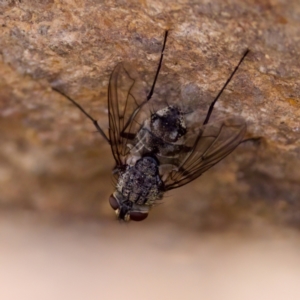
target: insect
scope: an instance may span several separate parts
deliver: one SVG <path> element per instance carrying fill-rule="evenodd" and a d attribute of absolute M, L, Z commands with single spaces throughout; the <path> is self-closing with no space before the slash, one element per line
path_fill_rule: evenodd
<path fill-rule="evenodd" d="M 199 124 L 199 120 L 190 121 L 186 112 L 177 104 L 158 104 L 152 98 L 157 80 L 162 64 L 168 31 L 166 31 L 158 67 L 149 94 L 143 94 L 144 89 L 139 84 L 138 76 L 130 65 L 125 63 L 119 63 L 114 69 L 110 77 L 108 89 L 108 114 L 109 124 L 108 135 L 101 129 L 96 120 L 87 113 L 78 103 L 56 88 L 52 88 L 63 95 L 85 114 L 93 123 L 97 130 L 109 144 L 116 163 L 113 173 L 116 179 L 116 189 L 109 198 L 110 205 L 114 209 L 118 219 L 127 221 L 131 220 L 136 221 L 144 220 L 148 215 L 151 208 L 162 199 L 165 192 L 182 186 L 194 180 L 232 152 L 242 141 L 246 131 L 246 122 L 241 118 L 232 116 L 225 119 L 208 123 L 215 104 L 250 50 L 245 52 L 232 73 L 210 106 L 203 122 Z"/>

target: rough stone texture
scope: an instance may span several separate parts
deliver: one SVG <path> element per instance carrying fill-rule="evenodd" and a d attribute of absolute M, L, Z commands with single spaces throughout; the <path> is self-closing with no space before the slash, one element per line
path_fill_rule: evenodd
<path fill-rule="evenodd" d="M 300 5 L 298 0 L 286 1 L 275 0 L 263 1 L 252 0 L 244 1 L 146 1 L 48 0 L 4 1 L 0 3 L 0 169 L 0 202 L 2 208 L 17 209 L 21 208 L 106 218 L 114 218 L 107 200 L 113 189 L 110 171 L 114 164 L 109 147 L 86 118 L 64 98 L 52 90 L 51 86 L 58 87 L 77 101 L 95 117 L 103 127 L 107 129 L 107 88 L 109 76 L 118 61 L 131 61 L 150 86 L 157 66 L 165 29 L 170 29 L 163 65 L 156 89 L 159 97 L 177 97 L 187 102 L 198 102 L 204 114 L 212 100 L 227 79 L 247 47 L 252 50 L 219 101 L 214 114 L 215 118 L 232 114 L 241 115 L 247 120 L 249 137 L 262 137 L 260 143 L 250 142 L 244 143 L 232 154 L 196 181 L 167 195 L 163 204 L 153 209 L 148 222 L 168 221 L 197 229 L 222 229 L 230 227 L 247 227 L 264 221 L 300 227 Z"/>

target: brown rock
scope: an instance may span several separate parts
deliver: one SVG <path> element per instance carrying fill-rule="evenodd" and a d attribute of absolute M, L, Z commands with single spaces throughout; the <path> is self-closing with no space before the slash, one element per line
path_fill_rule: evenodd
<path fill-rule="evenodd" d="M 206 1 L 130 1 L 57 1 L 7 1 L 0 3 L 0 141 L 0 203 L 2 207 L 34 209 L 109 218 L 113 218 L 107 199 L 113 189 L 110 178 L 113 162 L 109 147 L 86 118 L 64 98 L 52 90 L 51 86 L 59 87 L 89 111 L 107 129 L 107 86 L 110 73 L 117 62 L 126 60 L 135 64 L 141 75 L 150 85 L 156 70 L 165 29 L 170 29 L 162 70 L 156 88 L 157 97 L 176 97 L 190 103 L 198 102 L 203 114 L 234 68 L 246 48 L 252 50 L 221 97 L 214 113 L 215 118 L 228 115 L 240 115 L 247 120 L 249 137 L 262 137 L 260 143 L 246 142 L 231 155 L 193 183 L 172 193 L 152 212 L 148 222 L 168 220 L 181 225 L 204 229 L 223 229 L 229 226 L 247 226 L 258 217 L 278 223 L 300 227 L 300 31 L 300 8 L 298 0 L 285 3 L 281 1 Z"/>

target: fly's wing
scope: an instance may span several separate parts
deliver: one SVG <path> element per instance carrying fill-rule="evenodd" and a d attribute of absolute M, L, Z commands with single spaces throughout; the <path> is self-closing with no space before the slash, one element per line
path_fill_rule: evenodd
<path fill-rule="evenodd" d="M 112 72 L 109 83 L 108 92 L 108 103 L 109 125 L 109 136 L 111 143 L 111 149 L 117 165 L 118 166 L 123 165 L 122 157 L 125 157 L 129 151 L 128 145 L 135 137 L 141 126 L 141 122 L 136 118 L 142 106 L 147 103 L 145 90 L 142 82 L 138 78 L 137 74 L 131 66 L 127 63 L 119 63 Z"/>
<path fill-rule="evenodd" d="M 203 126 L 198 133 L 191 137 L 186 142 L 191 144 L 191 151 L 181 158 L 181 163 L 177 170 L 171 171 L 165 183 L 166 190 L 170 190 L 185 185 L 198 177 L 228 155 L 239 145 L 243 138 L 246 131 L 246 124 L 243 119 L 233 117 Z"/>

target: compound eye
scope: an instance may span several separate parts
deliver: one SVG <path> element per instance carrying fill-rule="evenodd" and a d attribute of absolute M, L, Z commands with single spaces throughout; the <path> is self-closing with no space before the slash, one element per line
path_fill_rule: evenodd
<path fill-rule="evenodd" d="M 132 211 L 134 212 L 130 212 L 130 220 L 135 221 L 141 221 L 147 218 L 148 214 L 147 212 L 138 212 Z"/>
<path fill-rule="evenodd" d="M 112 195 L 109 197 L 109 202 L 111 207 L 115 210 L 119 209 L 119 204 L 115 197 Z"/>

